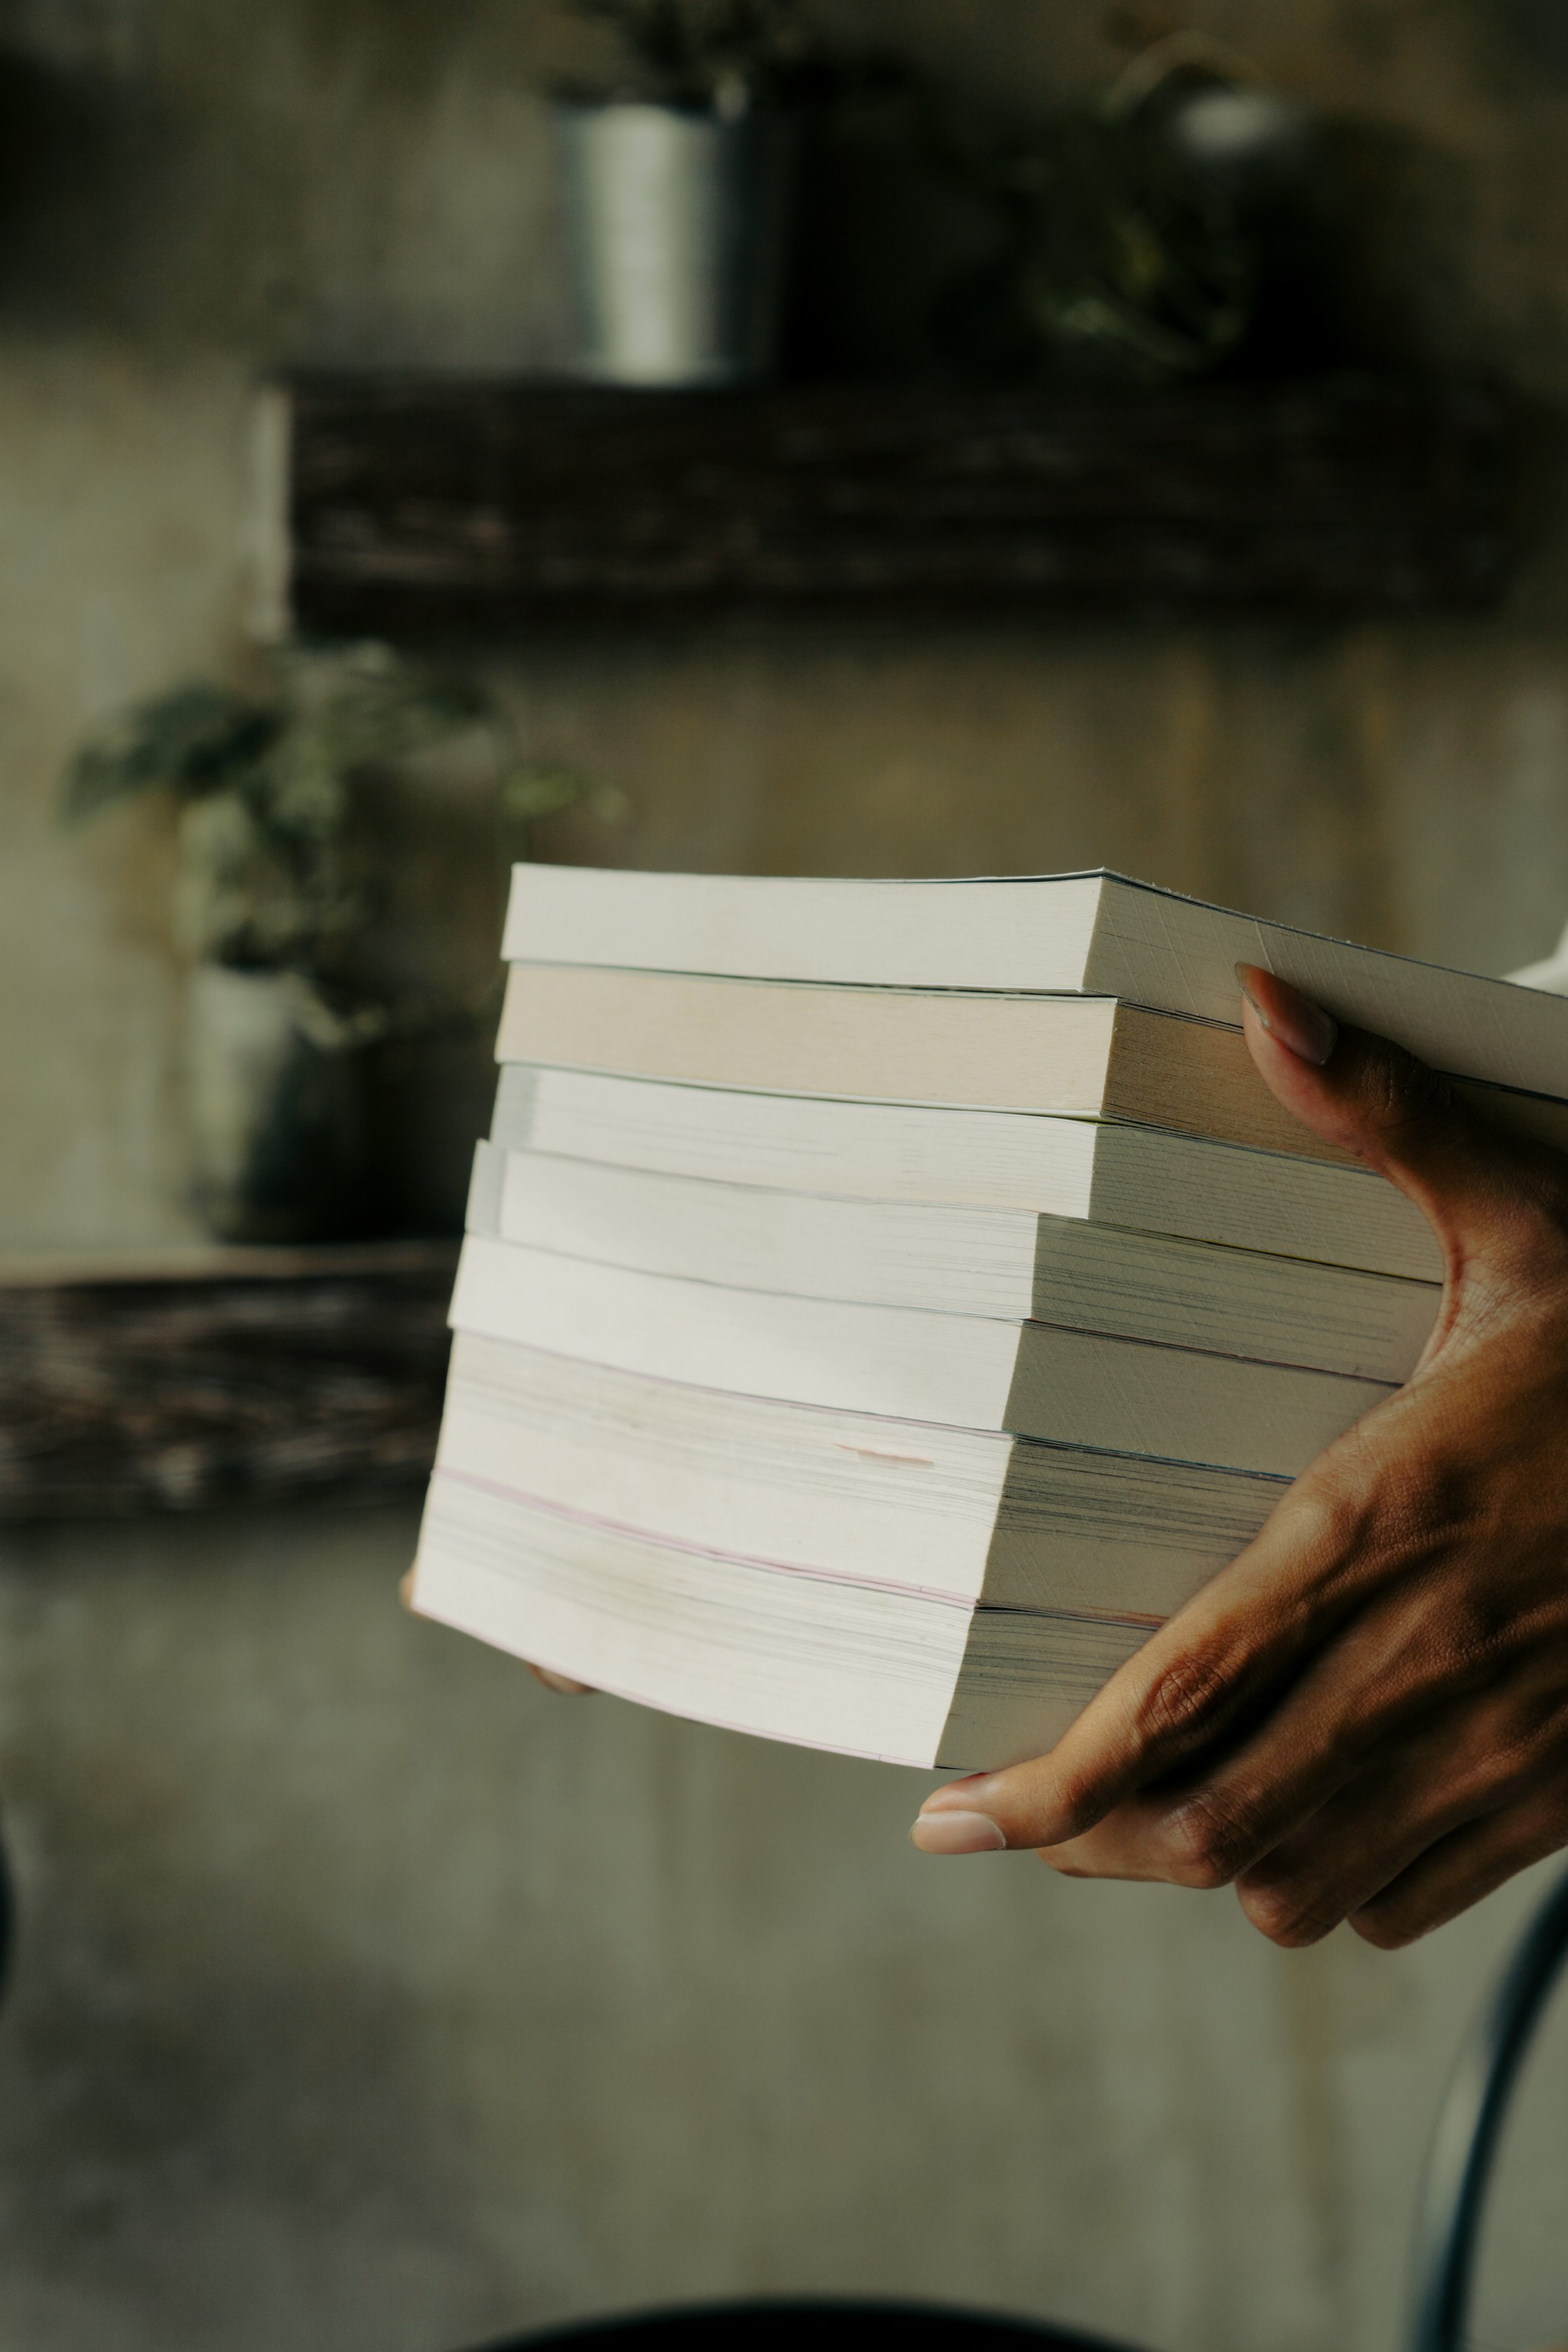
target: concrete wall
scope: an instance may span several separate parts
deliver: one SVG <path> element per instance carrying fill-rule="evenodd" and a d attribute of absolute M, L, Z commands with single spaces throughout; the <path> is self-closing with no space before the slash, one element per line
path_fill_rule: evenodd
<path fill-rule="evenodd" d="M 1286 1958 L 1247 1930 L 1228 1898 L 1058 1884 L 1026 1860 L 942 1866 L 902 1844 L 919 1778 L 738 1740 L 599 1702 L 551 1702 L 509 1663 L 399 1615 L 391 1594 L 413 1538 L 405 1513 L 316 1514 L 8 1536 L 0 1550 L 0 1777 L 26 1906 L 18 1979 L 0 2034 L 0 2341 L 36 2352 L 441 2352 L 507 2326 L 667 2296 L 789 2287 L 898 2289 L 1073 2316 L 1173 2352 L 1368 2352 L 1391 2342 L 1417 2155 L 1456 2032 L 1531 1890 L 1516 1887 L 1413 1954 L 1379 1958 L 1347 1937 Z M 130 1249 L 184 1234 L 166 825 L 145 809 L 64 839 L 51 814 L 58 764 L 84 725 L 133 694 L 247 661 L 252 383 L 282 360 L 534 365 L 564 348 L 538 82 L 591 57 L 590 31 L 522 0 L 0 0 L 0 1244 Z M 552 852 L 727 867 L 904 872 L 1116 864 L 1153 879 L 1413 950 L 1498 969 L 1545 950 L 1568 911 L 1568 550 L 1557 418 L 1568 387 L 1568 84 L 1517 39 L 1501 0 L 1233 0 L 1159 18 L 1204 23 L 1352 119 L 1366 209 L 1355 215 L 1366 336 L 1393 351 L 1496 368 L 1532 403 L 1529 562 L 1499 618 L 1393 628 L 731 625 L 518 645 L 500 667 L 534 754 L 588 766 L 631 796 L 622 832 L 560 820 Z M 975 118 L 1025 115 L 1126 54 L 1084 0 L 846 0 L 836 17 L 907 46 Z M 1560 2223 L 1568 2044 L 1555 2044 L 1521 2128 L 1479 2332 L 1521 2347 L 1568 2319 Z"/>

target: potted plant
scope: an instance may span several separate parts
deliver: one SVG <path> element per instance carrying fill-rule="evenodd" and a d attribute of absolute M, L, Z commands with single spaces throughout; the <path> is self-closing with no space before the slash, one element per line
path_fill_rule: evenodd
<path fill-rule="evenodd" d="M 362 646 L 333 658 L 291 651 L 277 656 L 269 691 L 253 695 L 199 682 L 144 702 L 80 749 L 65 778 L 64 816 L 79 822 L 128 795 L 163 791 L 178 803 L 174 934 L 188 962 L 184 1066 L 195 1203 L 215 1235 L 237 1243 L 298 1243 L 340 1236 L 359 1229 L 363 1216 L 363 1077 L 366 1049 L 391 1035 L 430 1034 L 473 1024 L 484 1007 L 391 1004 L 370 998 L 356 979 L 354 947 L 376 909 L 369 815 L 377 770 L 483 730 L 504 834 L 590 791 L 575 776 L 539 775 L 521 765 L 513 726 L 503 706 L 482 687 L 411 668 L 383 646 Z"/>
<path fill-rule="evenodd" d="M 574 0 L 578 13 L 607 21 L 618 37 L 622 69 L 605 94 L 563 96 L 557 111 L 584 373 L 604 382 L 649 386 L 723 385 L 761 377 L 773 365 L 780 327 L 795 149 L 794 107 L 821 67 L 798 0 Z"/>
<path fill-rule="evenodd" d="M 998 204 L 1001 253 L 949 296 L 941 330 L 950 358 L 1114 382 L 1157 382 L 1205 375 L 1256 350 L 1261 301 L 1281 261 L 1316 159 L 1310 110 L 1266 85 L 1244 58 L 1206 35 L 1188 30 L 1167 36 L 1139 53 L 1109 89 L 1055 113 L 1030 149 L 984 164 L 980 176 Z"/>

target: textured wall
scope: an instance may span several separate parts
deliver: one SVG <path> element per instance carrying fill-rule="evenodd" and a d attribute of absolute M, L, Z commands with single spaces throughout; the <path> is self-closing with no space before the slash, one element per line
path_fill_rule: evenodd
<path fill-rule="evenodd" d="M 17 1989 L 0 2027 L 0 2339 L 35 2352 L 438 2352 L 523 2321 L 708 2290 L 847 2285 L 942 2294 L 1077 2316 L 1175 2352 L 1373 2352 L 1391 2341 L 1417 2154 L 1458 2026 L 1529 1893 L 1516 1887 L 1415 1953 L 1383 1958 L 1346 1938 L 1288 1958 L 1246 1930 L 1228 1898 L 1058 1885 L 1026 1861 L 942 1867 L 903 1846 L 918 1778 L 742 1741 L 598 1702 L 552 1703 L 507 1662 L 399 1615 L 390 1597 L 413 1535 L 401 1514 L 318 1515 L 8 1537 L 0 1548 L 0 1774 L 26 1905 Z M 1117 61 L 1110 19 L 1204 22 L 1350 118 L 1362 330 L 1373 348 L 1497 369 L 1532 403 L 1525 573 L 1497 619 L 1391 629 L 732 625 L 521 645 L 500 667 L 534 753 L 605 775 L 634 803 L 619 835 L 561 820 L 553 852 L 720 866 L 915 872 L 1099 863 L 1409 950 L 1498 969 L 1544 950 L 1568 911 L 1568 560 L 1558 405 L 1568 396 L 1568 83 L 1516 41 L 1503 0 L 1259 0 L 1116 12 L 1063 0 L 843 0 L 841 22 L 908 43 L 974 118 L 1018 116 Z M 248 659 L 253 382 L 280 360 L 387 360 L 521 367 L 563 348 L 538 80 L 590 55 L 584 29 L 519 0 L 0 0 L 0 1155 L 4 1245 L 138 1245 L 183 1233 L 175 978 L 165 946 L 166 830 L 148 810 L 62 840 L 50 812 L 58 763 L 84 724 L 134 693 Z M 1554 2047 L 1521 2131 L 1480 2333 L 1500 2347 L 1542 2339 L 1568 2315 L 1560 2221 L 1568 2047 Z M 479 839 L 471 803 L 405 822 Z"/>

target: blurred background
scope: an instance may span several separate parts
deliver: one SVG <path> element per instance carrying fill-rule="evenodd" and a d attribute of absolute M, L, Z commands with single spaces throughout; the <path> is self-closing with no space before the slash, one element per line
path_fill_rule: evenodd
<path fill-rule="evenodd" d="M 374 478 L 388 400 L 415 380 L 439 453 L 448 384 L 458 443 L 497 384 L 572 385 L 593 359 L 559 100 L 689 95 L 598 12 L 504 0 L 0 0 L 0 1206 L 9 1418 L 0 1434 L 0 1782 L 21 1926 L 0 2042 L 0 2340 L 30 2352 L 437 2352 L 510 2329 L 675 2297 L 823 2288 L 950 2297 L 1098 2326 L 1173 2352 L 1370 2352 L 1393 2341 L 1419 2154 L 1458 2032 L 1533 1881 L 1407 1954 L 1270 1948 L 1224 1896 L 1059 1883 L 1029 1864 L 942 1869 L 906 1849 L 921 1779 L 539 1691 L 515 1664 L 397 1611 L 416 1528 L 422 1404 L 393 1409 L 384 1479 L 309 1467 L 312 1424 L 284 1432 L 267 1475 L 208 1470 L 198 1396 L 132 1415 L 99 1326 L 199 1334 L 215 1241 L 296 1253 L 252 1285 L 331 1318 L 331 1279 L 405 1286 L 427 1358 L 485 1087 L 507 856 L 754 872 L 913 875 L 1113 867 L 1235 907 L 1486 971 L 1546 956 L 1568 918 L 1568 11 L 1547 0 L 824 0 L 770 73 L 798 126 L 777 320 L 741 353 L 787 438 L 793 387 L 850 387 L 859 419 L 973 400 L 1068 404 L 1091 439 L 1120 414 L 1173 418 L 1177 444 L 1351 380 L 1413 385 L 1411 416 L 1461 416 L 1407 499 L 1404 570 L 1260 593 L 1132 559 L 1092 592 L 804 594 L 513 593 Z M 1477 2339 L 1503 2352 L 1568 2333 L 1568 2037 L 1549 2040 L 1508 2151 Z M 246 1192 L 223 1022 L 277 1020 L 357 1089 L 336 1202 Z M 69 1391 L 120 1483 L 49 1470 L 37 1399 Z M 318 1402 L 324 1429 L 387 1373 L 327 1351 Z M 757 112 L 745 58 L 704 85 L 717 121 Z M 1194 475 L 1194 512 L 1225 485 L 1225 435 Z M 492 472 L 535 426 L 507 410 Z M 331 1087 L 300 1116 L 346 1134 Z M 1351 459 L 1324 492 L 1358 520 Z"/>

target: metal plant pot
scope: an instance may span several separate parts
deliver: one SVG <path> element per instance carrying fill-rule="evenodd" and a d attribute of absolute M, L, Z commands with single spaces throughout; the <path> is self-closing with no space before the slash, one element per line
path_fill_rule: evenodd
<path fill-rule="evenodd" d="M 580 371 L 596 381 L 642 386 L 722 385 L 753 380 L 769 373 L 776 356 L 783 298 L 795 144 L 794 125 L 786 116 L 760 110 L 733 121 L 652 104 L 563 105 L 557 109 L 574 271 L 581 327 Z"/>
<path fill-rule="evenodd" d="M 360 1050 L 308 981 L 298 973 L 198 965 L 190 975 L 187 1006 L 186 1079 L 196 1204 L 215 1236 L 232 1243 L 300 1243 L 339 1237 L 353 1230 L 360 1203 L 363 1159 Z"/>

